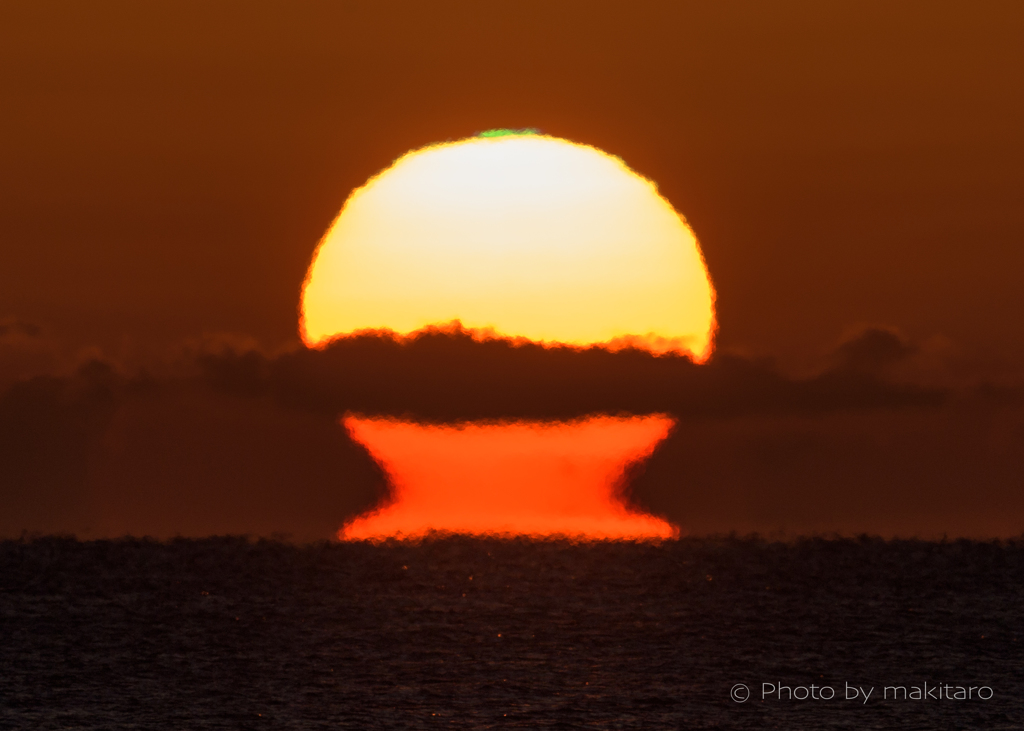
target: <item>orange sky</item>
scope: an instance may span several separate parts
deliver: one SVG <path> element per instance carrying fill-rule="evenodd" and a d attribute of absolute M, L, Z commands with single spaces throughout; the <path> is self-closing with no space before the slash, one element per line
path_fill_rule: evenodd
<path fill-rule="evenodd" d="M 501 5 L 309 2 L 298 9 L 271 3 L 156 2 L 130 8 L 117 4 L 5 2 L 0 23 L 0 81 L 6 111 L 0 118 L 0 315 L 42 325 L 56 337 L 138 358 L 204 332 L 238 332 L 271 347 L 296 338 L 295 307 L 312 250 L 351 190 L 410 149 L 496 127 L 533 127 L 607 150 L 650 179 L 695 228 L 719 292 L 720 346 L 774 356 L 793 366 L 814 364 L 852 325 L 871 323 L 896 326 L 914 338 L 945 337 L 976 367 L 1001 372 L 1024 368 L 1023 248 L 1024 129 L 1024 12 L 1019 3 L 885 2 L 743 3 L 519 3 L 513 13 Z"/>
<path fill-rule="evenodd" d="M 580 413 L 669 413 L 680 424 L 635 483 L 638 502 L 692 530 L 867 530 L 886 534 L 1015 535 L 1021 530 L 1024 453 L 1024 246 L 1024 9 L 1020 3 L 907 2 L 515 3 L 308 2 L 295 7 L 269 2 L 40 3 L 18 0 L 0 6 L 0 498 L 0 535 L 31 529 L 146 533 L 275 532 L 325 537 L 380 496 L 382 475 L 364 450 L 345 438 L 336 418 L 347 410 L 448 420 L 505 416 L 564 419 Z M 649 180 L 694 229 L 716 289 L 717 353 L 704 369 L 639 353 L 545 352 L 433 333 L 403 346 L 385 339 L 355 339 L 318 352 L 297 351 L 300 293 L 313 251 L 349 194 L 409 150 L 498 128 L 533 128 L 607 151 Z"/>

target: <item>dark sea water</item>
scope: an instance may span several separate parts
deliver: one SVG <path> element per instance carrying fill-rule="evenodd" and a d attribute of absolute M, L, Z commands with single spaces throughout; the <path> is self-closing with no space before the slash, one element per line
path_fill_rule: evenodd
<path fill-rule="evenodd" d="M 0 728 L 117 729 L 398 728 L 865 729 L 1024 729 L 1024 543 L 890 542 L 875 540 L 805 540 L 787 543 L 734 539 L 687 539 L 658 545 L 446 538 L 415 544 L 332 544 L 301 546 L 237 539 L 88 542 L 52 538 L 0 544 Z M 991 689 L 991 698 L 965 700 L 881 698 L 884 686 L 920 687 L 926 683 Z M 819 696 L 802 700 L 762 696 L 764 682 Z M 740 682 L 749 687 L 750 700 L 737 704 L 729 693 Z M 847 686 L 872 690 L 872 695 L 847 700 Z M 834 699 L 820 699 L 822 685 L 835 691 Z"/>

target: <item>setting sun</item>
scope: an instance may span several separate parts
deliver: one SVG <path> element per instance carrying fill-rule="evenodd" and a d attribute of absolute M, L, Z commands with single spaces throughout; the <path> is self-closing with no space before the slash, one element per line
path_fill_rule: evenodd
<path fill-rule="evenodd" d="M 351 437 L 366 447 L 386 472 L 392 489 L 389 503 L 347 523 L 338 534 L 341 539 L 378 539 L 390 536 L 412 538 L 434 531 L 473 534 L 559 535 L 595 539 L 660 539 L 678 535 L 677 529 L 661 518 L 627 509 L 620 491 L 627 466 L 644 461 L 669 433 L 675 421 L 661 414 L 641 417 L 594 416 L 570 422 L 521 421 L 437 426 L 384 418 L 371 419 L 349 416 L 342 420 Z"/>
<path fill-rule="evenodd" d="M 402 335 L 456 321 L 475 333 L 574 345 L 639 346 L 655 352 L 678 352 L 703 361 L 710 352 L 715 325 L 713 289 L 694 233 L 651 182 L 629 169 L 622 161 L 595 148 L 544 135 L 520 132 L 484 135 L 409 152 L 352 194 L 318 247 L 303 290 L 301 333 L 308 346 L 319 346 L 338 336 L 369 330 L 389 330 Z"/>

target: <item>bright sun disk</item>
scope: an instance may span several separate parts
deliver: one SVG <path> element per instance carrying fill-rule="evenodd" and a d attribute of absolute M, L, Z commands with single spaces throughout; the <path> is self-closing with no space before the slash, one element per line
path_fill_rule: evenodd
<path fill-rule="evenodd" d="M 322 346 L 335 337 L 368 330 L 389 330 L 402 335 L 457 321 L 471 331 L 568 345 L 636 345 L 657 352 L 680 352 L 702 361 L 710 352 L 714 330 L 714 292 L 695 236 L 684 220 L 657 191 L 654 184 L 629 169 L 620 159 L 588 146 L 530 132 L 494 131 L 481 136 L 411 151 L 353 193 L 318 246 L 303 289 L 301 334 L 308 346 Z"/>

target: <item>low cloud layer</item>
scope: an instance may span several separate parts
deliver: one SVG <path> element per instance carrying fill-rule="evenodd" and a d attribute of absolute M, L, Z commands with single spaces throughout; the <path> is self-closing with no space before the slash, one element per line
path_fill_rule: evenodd
<path fill-rule="evenodd" d="M 338 340 L 323 350 L 299 350 L 271 359 L 252 351 L 244 353 L 225 351 L 200 357 L 208 383 L 223 393 L 267 396 L 282 404 L 306 410 L 335 414 L 347 411 L 401 415 L 432 421 L 513 418 L 568 419 L 590 413 L 638 413 L 669 412 L 682 418 L 724 418 L 756 413 L 821 413 L 850 408 L 935 407 L 949 395 L 943 390 L 887 381 L 871 359 L 859 355 L 861 350 L 873 348 L 876 330 L 869 330 L 847 345 L 850 355 L 841 350 L 838 365 L 815 377 L 798 381 L 781 375 L 770 362 L 718 354 L 702 367 L 681 356 L 655 356 L 639 350 L 612 352 L 597 347 L 583 350 L 498 340 L 478 342 L 465 332 L 430 331 L 404 343 L 388 337 L 362 336 Z"/>
<path fill-rule="evenodd" d="M 369 507 L 384 494 L 383 476 L 365 452 L 347 438 L 336 420 L 344 412 L 396 415 L 436 422 L 503 418 L 568 419 L 591 413 L 670 413 L 679 420 L 676 430 L 633 481 L 632 499 L 693 532 L 879 533 L 885 535 L 1016 535 L 1024 531 L 1024 401 L 1018 391 L 988 387 L 938 387 L 900 377 L 918 349 L 891 330 L 872 328 L 858 333 L 835 350 L 832 368 L 800 380 L 782 375 L 771 363 L 722 353 L 702 367 L 680 357 L 656 357 L 637 351 L 572 350 L 500 341 L 475 342 L 465 333 L 431 332 L 405 343 L 374 335 L 343 339 L 320 351 L 302 349 L 274 356 L 227 346 L 195 355 L 183 373 L 173 376 L 128 375 L 102 359 L 88 362 L 70 375 L 21 378 L 0 393 L 0 534 L 70 532 L 85 537 L 124 535 L 286 534 L 302 541 L 330 537 L 345 519 Z"/>

